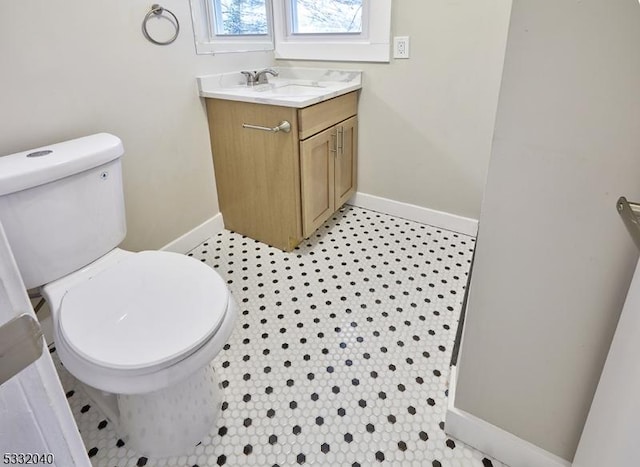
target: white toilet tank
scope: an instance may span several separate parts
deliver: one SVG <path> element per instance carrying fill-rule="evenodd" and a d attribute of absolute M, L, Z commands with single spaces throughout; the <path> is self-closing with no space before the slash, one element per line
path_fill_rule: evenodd
<path fill-rule="evenodd" d="M 126 229 L 121 167 L 120 159 L 124 152 L 121 140 L 113 135 L 102 133 L 5 156 L 0 158 L 0 220 L 27 288 L 34 288 L 55 280 L 83 267 L 115 248 L 125 237 Z"/>

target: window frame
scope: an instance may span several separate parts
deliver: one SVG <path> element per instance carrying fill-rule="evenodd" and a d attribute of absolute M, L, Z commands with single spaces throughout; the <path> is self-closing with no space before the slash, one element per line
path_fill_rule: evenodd
<path fill-rule="evenodd" d="M 216 18 L 214 14 L 213 2 L 209 0 L 191 0 L 192 20 L 194 28 L 194 39 L 197 54 L 215 54 L 274 50 L 273 18 L 272 5 L 272 0 L 265 0 L 268 34 L 228 35 L 219 35 L 215 33 Z"/>
<path fill-rule="evenodd" d="M 390 62 L 391 0 L 363 0 L 362 23 L 362 33 L 331 33 L 317 34 L 293 33 L 290 15 L 291 0 L 273 0 L 273 25 L 275 45 L 275 59 L 302 60 L 348 61 L 383 62 Z"/>
<path fill-rule="evenodd" d="M 213 54 L 273 50 L 277 60 L 313 60 L 359 62 L 390 62 L 391 8 L 392 0 L 363 0 L 362 33 L 324 33 L 320 34 L 292 33 L 291 29 L 290 14 L 286 13 L 292 0 L 266 0 L 268 35 L 215 35 L 214 26 L 216 20 L 213 15 L 213 7 L 209 0 L 190 0 L 195 44 L 197 54 Z"/>

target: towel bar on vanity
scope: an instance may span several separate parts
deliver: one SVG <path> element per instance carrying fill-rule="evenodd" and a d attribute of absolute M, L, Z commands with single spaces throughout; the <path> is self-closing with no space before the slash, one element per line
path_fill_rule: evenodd
<path fill-rule="evenodd" d="M 273 127 L 268 127 L 262 126 L 243 123 L 242 126 L 243 128 L 254 129 L 265 131 L 274 132 L 279 132 L 281 131 L 287 133 L 291 132 L 291 124 L 286 120 L 280 122 L 277 126 Z"/>
<path fill-rule="evenodd" d="M 620 197 L 617 202 L 617 209 L 625 225 L 637 248 L 640 249 L 640 203 L 629 202 L 625 197 Z"/>

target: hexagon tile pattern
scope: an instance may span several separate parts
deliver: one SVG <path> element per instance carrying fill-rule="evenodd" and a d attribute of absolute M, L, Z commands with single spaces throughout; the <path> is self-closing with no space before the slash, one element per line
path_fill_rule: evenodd
<path fill-rule="evenodd" d="M 500 463 L 446 435 L 443 431 L 451 353 L 474 244 L 474 238 L 347 205 L 290 254 L 225 230 L 188 253 L 219 271 L 240 305 L 240 315 L 231 339 L 212 364 L 219 373 L 225 393 L 219 424 L 186 456 L 161 459 L 144 458 L 131 450 L 115 433 L 103 414 L 86 399 L 72 376 L 57 362 L 63 385 L 94 467 L 173 466 L 337 466 L 502 467 Z"/>

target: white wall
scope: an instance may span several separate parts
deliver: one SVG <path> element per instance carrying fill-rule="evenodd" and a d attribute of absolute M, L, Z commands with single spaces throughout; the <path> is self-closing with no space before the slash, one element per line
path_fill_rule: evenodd
<path fill-rule="evenodd" d="M 616 199 L 623 194 L 631 200 L 640 200 L 640 9 L 637 0 L 587 0 L 563 2 L 552 0 L 514 0 L 491 159 L 480 219 L 480 227 L 459 368 L 455 406 L 567 460 L 572 460 L 638 255 L 616 211 Z"/>
<path fill-rule="evenodd" d="M 0 55 L 3 61 L 0 76 L 0 155 L 101 131 L 111 132 L 122 138 L 125 145 L 124 172 L 129 231 L 124 246 L 131 249 L 158 248 L 216 214 L 218 209 L 205 113 L 196 90 L 195 75 L 273 65 L 272 52 L 195 56 L 188 1 L 167 0 L 162 5 L 176 13 L 183 29 L 176 43 L 162 48 L 151 44 L 141 36 L 140 23 L 151 4 L 138 0 L 124 2 L 23 0 L 18 2 L 3 2 L 0 18 Z M 488 162 L 507 26 L 510 0 L 465 2 L 433 0 L 402 0 L 393 2 L 393 34 L 411 36 L 411 59 L 387 64 L 289 62 L 295 66 L 362 68 L 366 74 L 360 105 L 359 191 L 477 219 Z"/>
<path fill-rule="evenodd" d="M 640 373 L 638 369 L 638 351 L 640 344 L 640 266 L 638 262 L 614 336 L 578 446 L 572 467 L 600 467 L 604 458 L 609 465 L 624 466 L 632 466 L 638 463 L 637 441 L 640 436 L 640 407 L 637 402 L 640 391 Z"/>
<path fill-rule="evenodd" d="M 388 64 L 358 63 L 297 62 L 278 61 L 278 65 L 330 67 L 361 69 L 365 74 L 359 105 L 359 160 L 358 191 L 377 196 L 472 218 L 478 218 L 489 158 L 503 61 L 511 0 L 446 1 L 438 0 L 394 0 L 392 10 L 392 35 L 410 35 L 411 58 L 407 60 L 393 60 Z"/>
<path fill-rule="evenodd" d="M 137 0 L 106 2 L 95 0 L 70 0 L 62 2 L 39 0 L 3 1 L 0 10 L 0 155 L 6 154 L 101 131 L 110 132 L 122 138 L 126 152 L 123 161 L 129 231 L 124 246 L 133 249 L 160 247 L 216 214 L 218 209 L 205 110 L 197 93 L 195 76 L 200 73 L 214 73 L 270 65 L 273 61 L 273 53 L 258 53 L 211 56 L 195 56 L 189 1 L 165 0 L 161 4 L 175 13 L 183 30 L 175 43 L 165 47 L 154 46 L 142 36 L 140 23 L 153 2 Z M 162 36 L 166 33 L 152 24 L 151 30 Z"/>

